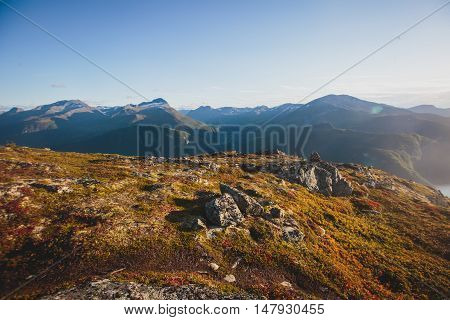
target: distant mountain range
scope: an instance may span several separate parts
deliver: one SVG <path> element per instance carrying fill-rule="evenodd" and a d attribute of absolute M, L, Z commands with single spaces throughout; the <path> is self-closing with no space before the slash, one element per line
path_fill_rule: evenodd
<path fill-rule="evenodd" d="M 406 178 L 431 184 L 450 184 L 450 109 L 441 109 L 427 105 L 404 109 L 389 105 L 366 101 L 344 95 L 329 95 L 304 104 L 285 104 L 271 108 L 264 106 L 241 108 L 228 107 L 218 108 L 202 106 L 194 110 L 185 110 L 181 112 L 174 109 L 163 99 L 159 99 L 134 105 L 107 107 L 92 107 L 78 100 L 65 100 L 27 110 L 15 108 L 0 114 L 0 144 L 12 142 L 20 145 L 51 148 L 55 150 L 68 151 L 114 153 L 134 155 L 138 146 L 136 142 L 136 126 L 143 124 L 149 124 L 157 126 L 166 126 L 171 130 L 165 131 L 170 140 L 180 136 L 188 142 L 193 132 L 215 132 L 217 125 L 264 125 L 295 126 L 312 125 L 313 129 L 305 150 L 307 154 L 317 150 L 325 159 L 340 162 L 357 162 L 372 165 Z"/>
<path fill-rule="evenodd" d="M 418 105 L 420 106 L 413 107 L 408 110 L 415 112 L 416 113 L 422 113 L 433 114 L 445 117 L 450 117 L 450 108 L 445 109 L 441 108 L 437 108 L 436 106 L 432 105 Z"/>
<path fill-rule="evenodd" d="M 30 110 L 25 110 L 14 108 L 0 115 L 0 143 L 13 142 L 21 145 L 37 147 L 49 147 L 56 150 L 131 154 L 135 154 L 137 149 L 136 140 L 136 126 L 143 124 L 166 126 L 180 130 L 187 128 L 197 130 L 209 128 L 203 124 L 176 111 L 164 99 L 156 99 L 149 102 L 144 102 L 137 105 L 130 104 L 125 106 L 107 107 L 92 107 L 78 100 L 65 100 L 56 102 L 52 104 L 40 106 Z"/>

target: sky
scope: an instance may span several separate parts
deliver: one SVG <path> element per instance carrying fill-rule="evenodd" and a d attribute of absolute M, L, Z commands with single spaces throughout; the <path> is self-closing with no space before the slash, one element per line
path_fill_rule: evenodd
<path fill-rule="evenodd" d="M 162 97 L 176 108 L 193 108 L 200 105 L 223 106 L 273 106 L 289 102 L 298 102 L 332 78 L 449 0 L 371 0 L 363 1 L 239 0 L 198 0 L 182 1 L 172 0 L 126 1 L 104 0 L 55 1 L 45 0 L 36 1 L 0 0 L 0 106 L 35 106 L 65 99 L 80 99 L 91 105 L 122 105 Z M 450 107 L 450 5 L 306 100 L 330 94 L 348 94 L 364 99 L 405 107 L 423 104 L 433 104 L 439 107 Z M 73 52 L 6 6 L 2 2 L 10 5 L 121 81 L 114 79 Z"/>

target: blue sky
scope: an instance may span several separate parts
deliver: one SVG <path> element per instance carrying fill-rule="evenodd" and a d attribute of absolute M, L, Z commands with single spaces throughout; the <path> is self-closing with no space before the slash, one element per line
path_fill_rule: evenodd
<path fill-rule="evenodd" d="M 163 96 L 174 107 L 193 107 L 198 105 L 231 106 L 277 105 L 286 102 L 296 102 L 328 80 L 448 0 L 306 1 L 244 1 L 195 1 L 134 1 L 111 1 L 102 0 L 80 1 L 36 1 L 2 0 L 8 3 L 150 99 Z M 139 102 L 143 99 L 72 52 L 0 3 L 0 106 L 18 105 L 27 106 L 49 103 L 57 100 L 78 98 L 92 105 L 119 105 Z M 333 93 L 351 94 L 358 97 L 405 107 L 426 103 L 450 108 L 450 5 L 440 12 L 311 98 Z"/>

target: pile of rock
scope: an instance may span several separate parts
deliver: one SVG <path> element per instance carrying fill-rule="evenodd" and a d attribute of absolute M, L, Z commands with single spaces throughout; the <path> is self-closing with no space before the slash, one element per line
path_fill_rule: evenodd
<path fill-rule="evenodd" d="M 262 206 L 254 199 L 245 193 L 237 189 L 225 184 L 221 183 L 220 186 L 221 193 L 224 195 L 227 194 L 231 195 L 237 206 L 244 216 L 258 216 L 263 214 L 264 210 Z"/>
<path fill-rule="evenodd" d="M 240 222 L 244 219 L 243 215 L 232 196 L 226 193 L 221 196 L 208 202 L 205 207 L 205 214 L 207 219 L 212 225 L 216 226 L 225 227 L 235 225 Z"/>
<path fill-rule="evenodd" d="M 205 214 L 208 221 L 211 225 L 222 227 L 226 227 L 237 224 L 244 220 L 245 217 L 250 216 L 262 216 L 264 213 L 264 208 L 253 198 L 242 191 L 225 184 L 220 184 L 220 188 L 222 195 L 206 203 L 205 210 Z"/>
<path fill-rule="evenodd" d="M 298 242 L 303 240 L 304 236 L 296 221 L 288 216 L 284 210 L 276 206 L 271 206 L 265 209 L 259 202 L 243 191 L 225 184 L 220 184 L 220 188 L 222 195 L 206 203 L 205 208 L 205 214 L 207 221 L 212 228 L 225 228 L 230 226 L 234 226 L 244 221 L 248 217 L 258 217 L 268 221 L 277 229 L 282 233 L 283 240 L 290 242 Z"/>
<path fill-rule="evenodd" d="M 249 164 L 244 164 L 240 167 L 245 171 L 252 172 L 260 170 L 260 171 L 272 173 L 285 180 L 303 185 L 311 191 L 319 192 L 327 196 L 350 196 L 353 191 L 351 184 L 346 179 L 342 177 L 336 166 L 331 163 L 321 160 L 319 153 L 313 153 L 311 156 L 309 161 L 300 160 L 292 161 L 284 161 L 272 162 L 261 166 L 257 166 Z"/>

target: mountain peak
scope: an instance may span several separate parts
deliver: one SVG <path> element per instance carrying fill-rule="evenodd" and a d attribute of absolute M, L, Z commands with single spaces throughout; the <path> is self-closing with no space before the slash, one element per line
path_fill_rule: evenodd
<path fill-rule="evenodd" d="M 348 95 L 342 94 L 338 95 L 334 94 L 331 94 L 324 96 L 313 101 L 335 102 L 370 102 L 368 101 L 362 100 L 358 98 Z"/>
<path fill-rule="evenodd" d="M 434 105 L 430 105 L 424 104 L 425 105 L 420 105 L 410 108 L 410 110 L 415 111 L 427 111 L 438 110 L 442 108 L 439 108 Z"/>
<path fill-rule="evenodd" d="M 437 115 L 446 117 L 450 117 L 450 108 L 444 109 L 446 108 L 439 108 L 433 105 L 420 105 L 407 109 L 415 113 L 424 113 Z"/>
<path fill-rule="evenodd" d="M 89 107 L 87 104 L 80 100 L 76 99 L 74 100 L 62 100 L 49 104 L 36 107 L 35 110 L 48 110 L 54 107 L 63 107 L 67 109 L 73 109 L 80 108 Z"/>
<path fill-rule="evenodd" d="M 21 112 L 25 110 L 22 108 L 16 107 L 12 107 L 10 110 L 5 112 L 6 113 L 11 114 Z"/>
<path fill-rule="evenodd" d="M 148 102 L 143 102 L 138 105 L 138 106 L 142 106 L 152 104 L 167 104 L 169 103 L 165 100 L 161 98 L 157 98 L 153 100 Z"/>
<path fill-rule="evenodd" d="M 401 114 L 410 113 L 409 111 L 382 103 L 378 103 L 360 99 L 349 95 L 338 95 L 332 94 L 314 100 L 308 103 L 307 106 L 312 107 L 323 106 L 321 107 L 331 106 L 337 108 L 358 112 L 369 113 L 373 115 L 384 114 Z"/>

